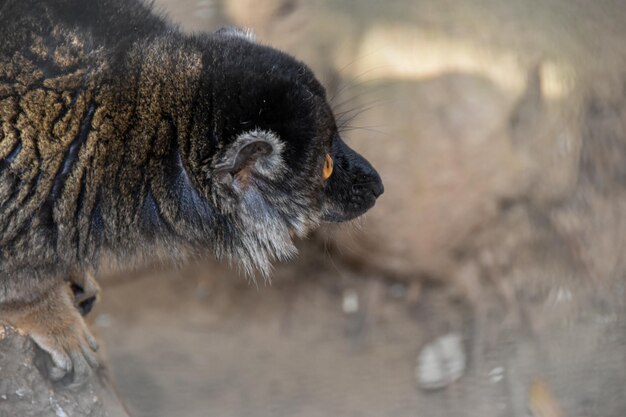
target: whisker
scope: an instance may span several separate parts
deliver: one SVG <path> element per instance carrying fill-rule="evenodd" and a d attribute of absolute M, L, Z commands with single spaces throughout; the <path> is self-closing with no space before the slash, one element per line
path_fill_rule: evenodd
<path fill-rule="evenodd" d="M 343 94 L 347 97 L 342 101 L 338 103 L 330 103 L 334 111 L 341 111 L 341 109 L 360 99 L 366 99 L 363 101 L 370 101 L 366 96 L 372 95 L 378 92 L 378 89 L 369 87 L 362 87 L 357 93 L 350 95 Z M 364 82 L 354 86 L 356 88 L 361 85 L 365 85 L 368 83 Z"/>
<path fill-rule="evenodd" d="M 381 47 L 380 49 L 376 51 L 372 51 L 366 54 L 359 56 L 356 57 L 351 61 L 342 67 L 338 69 L 338 72 L 341 73 L 351 66 L 355 64 L 357 62 L 363 59 L 381 51 L 382 49 Z"/>
<path fill-rule="evenodd" d="M 357 131 L 361 130 L 369 132 L 376 133 L 382 135 L 386 137 L 391 137 L 391 135 L 387 132 L 374 128 L 376 127 L 360 126 L 345 126 L 338 130 L 342 133 L 353 131 Z"/>
<path fill-rule="evenodd" d="M 371 101 L 363 106 L 356 107 L 343 111 L 337 112 L 337 119 L 341 120 L 346 117 L 354 117 L 351 115 L 357 116 L 366 111 L 376 107 L 386 102 L 386 100 L 380 99 Z"/>
<path fill-rule="evenodd" d="M 333 94 L 329 99 L 329 104 L 330 102 L 332 106 L 334 100 L 342 93 L 348 89 L 354 88 L 371 82 L 371 80 L 367 79 L 360 81 L 362 78 L 374 71 L 379 69 L 383 69 L 390 66 L 386 65 L 382 65 L 375 67 L 371 68 L 355 76 L 348 81 L 335 92 Z M 359 81 L 358 83 L 355 81 Z"/>
<path fill-rule="evenodd" d="M 344 113 L 339 116 L 337 121 L 339 130 L 348 125 L 359 116 L 364 113 L 384 103 L 385 102 L 381 100 L 377 100 L 377 101 L 368 106 L 358 109 L 354 109 L 349 112 Z"/>

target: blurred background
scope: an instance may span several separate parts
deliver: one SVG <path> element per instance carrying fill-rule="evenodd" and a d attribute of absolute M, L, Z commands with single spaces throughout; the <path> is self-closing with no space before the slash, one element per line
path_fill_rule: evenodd
<path fill-rule="evenodd" d="M 355 224 L 321 230 L 300 246 L 300 256 L 293 263 L 277 265 L 272 282 L 252 284 L 225 265 L 210 261 L 176 270 L 156 268 L 138 274 L 103 277 L 103 299 L 91 317 L 93 329 L 103 341 L 120 393 L 135 416 L 306 417 L 411 416 L 626 417 L 626 321 L 625 314 L 626 230 L 626 4 L 618 0 L 307 0 L 156 0 L 156 6 L 187 31 L 212 31 L 226 24 L 254 28 L 259 42 L 288 51 L 311 66 L 327 88 L 347 142 L 371 161 L 385 181 L 386 191 L 373 210 Z"/>

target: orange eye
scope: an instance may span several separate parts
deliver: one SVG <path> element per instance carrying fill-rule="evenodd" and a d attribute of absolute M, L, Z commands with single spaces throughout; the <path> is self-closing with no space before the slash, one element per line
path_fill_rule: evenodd
<path fill-rule="evenodd" d="M 326 153 L 325 160 L 323 171 L 323 178 L 326 182 L 331 175 L 333 170 L 333 161 L 331 155 Z"/>

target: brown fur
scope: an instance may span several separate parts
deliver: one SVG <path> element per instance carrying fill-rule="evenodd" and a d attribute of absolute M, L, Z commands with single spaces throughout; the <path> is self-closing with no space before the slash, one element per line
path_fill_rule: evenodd
<path fill-rule="evenodd" d="M 167 40 L 153 39 L 149 45 L 138 44 L 129 53 L 127 65 L 137 70 L 129 73 L 112 72 L 102 50 L 89 50 L 89 40 L 59 26 L 46 43 L 40 34 L 32 31 L 29 50 L 16 52 L 0 63 L 0 160 L 7 160 L 13 151 L 15 158 L 0 171 L 0 269 L 5 281 L 0 294 L 1 317 L 31 335 L 40 346 L 53 354 L 54 367 L 51 376 L 61 376 L 73 369 L 77 376 L 84 375 L 90 363 L 94 364 L 93 340 L 77 310 L 66 283 L 78 269 L 89 269 L 98 264 L 107 251 L 101 249 L 102 231 L 94 230 L 94 216 L 101 216 L 102 227 L 120 234 L 106 238 L 122 243 L 119 248 L 135 245 L 134 259 L 142 257 L 142 237 L 133 233 L 145 189 L 149 186 L 158 201 L 167 188 L 158 182 L 160 167 L 153 161 L 170 151 L 170 143 L 176 137 L 170 126 L 188 126 L 193 91 L 201 70 L 200 54 L 193 51 L 183 51 Z M 70 171 L 61 179 L 64 161 L 78 139 L 83 140 Z M 177 215 L 175 207 L 162 206 L 162 215 L 166 220 Z M 50 62 L 56 69 L 49 75 L 41 63 Z M 181 116 L 177 121 L 165 120 L 164 114 Z M 52 222 L 55 235 L 42 225 Z M 109 213 L 103 217 L 97 210 Z M 180 137 L 188 133 L 178 130 Z M 86 137 L 80 139 L 82 128 Z"/>

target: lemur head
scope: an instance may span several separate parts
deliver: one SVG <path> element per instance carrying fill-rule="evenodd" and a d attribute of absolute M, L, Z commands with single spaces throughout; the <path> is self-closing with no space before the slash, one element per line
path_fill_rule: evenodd
<path fill-rule="evenodd" d="M 208 106 L 212 117 L 204 135 L 212 138 L 199 153 L 210 156 L 204 159 L 203 171 L 212 202 L 227 228 L 217 246 L 218 254 L 238 260 L 246 271 L 260 270 L 264 274 L 268 273 L 272 259 L 284 259 L 295 253 L 292 236 L 303 236 L 322 222 L 340 222 L 354 219 L 374 206 L 376 199 L 384 192 L 380 176 L 367 161 L 342 141 L 332 112 L 327 102 L 324 89 L 307 66 L 288 55 L 271 48 L 257 44 L 250 39 L 250 34 L 236 29 L 223 29 L 210 36 L 204 66 Z"/>

